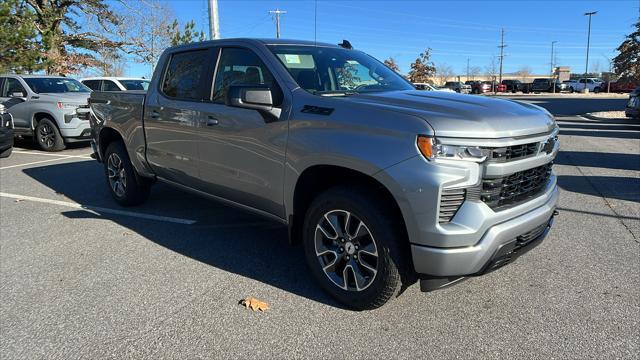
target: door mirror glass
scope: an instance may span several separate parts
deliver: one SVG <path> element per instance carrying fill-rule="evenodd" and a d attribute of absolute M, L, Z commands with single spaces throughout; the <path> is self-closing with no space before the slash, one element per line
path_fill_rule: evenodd
<path fill-rule="evenodd" d="M 11 97 L 18 98 L 23 98 L 27 96 L 24 93 L 20 92 L 13 92 L 11 95 Z"/>

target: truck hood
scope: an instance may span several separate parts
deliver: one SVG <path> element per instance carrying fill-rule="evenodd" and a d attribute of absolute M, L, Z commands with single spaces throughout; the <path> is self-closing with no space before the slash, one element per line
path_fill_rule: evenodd
<path fill-rule="evenodd" d="M 77 104 L 81 105 L 83 104 L 87 104 L 90 93 L 41 93 L 36 95 L 40 97 L 40 100 L 48 101 L 61 102 L 73 104 Z"/>
<path fill-rule="evenodd" d="M 433 129 L 436 136 L 464 138 L 495 138 L 516 137 L 551 132 L 555 126 L 555 122 L 550 114 L 544 109 L 535 105 L 519 102 L 473 95 L 465 95 L 454 93 L 435 91 L 419 91 L 399 91 L 351 95 L 345 100 L 385 108 L 418 116 L 427 121 Z"/>

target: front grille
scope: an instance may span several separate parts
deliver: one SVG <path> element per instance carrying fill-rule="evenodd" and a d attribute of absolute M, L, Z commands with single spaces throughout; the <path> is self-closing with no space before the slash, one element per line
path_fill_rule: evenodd
<path fill-rule="evenodd" d="M 491 156 L 490 160 L 497 162 L 506 162 L 527 157 L 536 155 L 538 151 L 539 145 L 538 141 L 533 143 L 496 148 L 491 148 Z"/>
<path fill-rule="evenodd" d="M 490 207 L 495 210 L 516 205 L 526 201 L 534 197 L 544 190 L 551 174 L 552 166 L 552 162 L 542 166 L 519 172 L 500 178 L 484 179 L 481 186 L 480 199 Z"/>
<path fill-rule="evenodd" d="M 446 223 L 450 222 L 457 212 L 465 200 L 466 196 L 466 189 L 444 189 L 442 192 L 440 202 L 439 223 Z"/>

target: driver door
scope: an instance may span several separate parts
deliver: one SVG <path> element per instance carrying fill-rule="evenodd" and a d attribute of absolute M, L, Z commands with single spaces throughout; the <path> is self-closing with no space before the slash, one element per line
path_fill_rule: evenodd
<path fill-rule="evenodd" d="M 198 150 L 201 185 L 204 192 L 284 218 L 283 191 L 284 167 L 288 125 L 284 115 L 279 119 L 270 118 L 257 110 L 226 106 L 224 102 L 227 91 L 231 85 L 251 85 L 263 87 L 268 86 L 273 90 L 276 107 L 283 107 L 283 97 L 281 89 L 268 67 L 252 49 L 241 47 L 224 47 L 219 50 L 219 59 L 213 84 L 211 101 L 201 104 L 196 114 L 199 132 Z"/>

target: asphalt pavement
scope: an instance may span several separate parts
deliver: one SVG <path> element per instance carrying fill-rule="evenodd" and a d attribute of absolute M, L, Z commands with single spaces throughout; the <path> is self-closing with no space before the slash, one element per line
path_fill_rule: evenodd
<path fill-rule="evenodd" d="M 287 246 L 286 229 L 280 224 L 158 184 L 145 205 L 133 208 L 119 208 L 109 196 L 101 165 L 89 158 L 90 148 L 78 147 L 53 154 L 43 153 L 22 142 L 10 158 L 0 160 L 0 353 L 3 359 L 146 358 L 534 358 L 547 359 L 638 358 L 640 339 L 640 123 L 624 119 L 590 120 L 575 115 L 589 111 L 614 110 L 609 103 L 582 105 L 538 96 L 534 100 L 560 115 L 561 150 L 555 165 L 561 192 L 560 213 L 546 241 L 505 268 L 433 293 L 421 293 L 415 285 L 381 309 L 363 312 L 348 311 L 325 295 L 307 271 L 301 247 Z M 270 303 L 268 313 L 254 313 L 237 304 L 239 300 L 250 295 Z"/>

